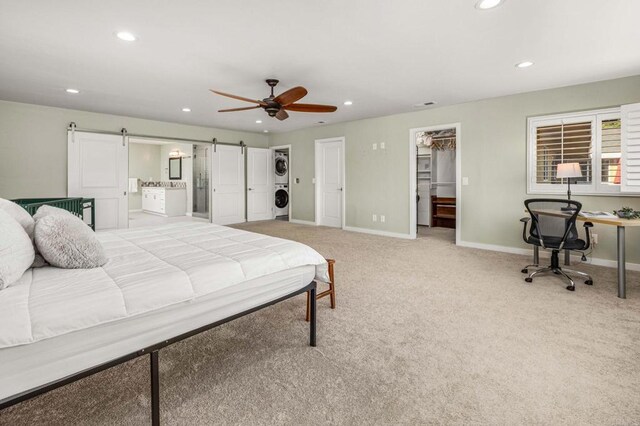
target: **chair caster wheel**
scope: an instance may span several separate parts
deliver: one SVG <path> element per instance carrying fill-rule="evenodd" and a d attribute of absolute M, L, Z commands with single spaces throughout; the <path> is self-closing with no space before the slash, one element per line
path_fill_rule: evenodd
<path fill-rule="evenodd" d="M 523 273 L 528 273 L 528 269 L 526 268 L 525 268 L 520 271 Z"/>
<path fill-rule="evenodd" d="M 526 280 L 525 281 L 529 283 L 530 283 L 534 280 L 532 278 L 528 277 L 524 279 Z"/>
<path fill-rule="evenodd" d="M 567 286 L 566 289 L 570 291 L 575 291 L 575 286 Z"/>
<path fill-rule="evenodd" d="M 584 283 L 587 285 L 593 285 L 593 280 L 586 280 Z"/>

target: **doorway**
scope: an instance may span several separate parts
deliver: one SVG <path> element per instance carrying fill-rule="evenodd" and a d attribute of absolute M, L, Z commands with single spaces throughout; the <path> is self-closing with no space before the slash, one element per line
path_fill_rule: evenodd
<path fill-rule="evenodd" d="M 282 221 L 289 221 L 291 213 L 291 145 L 284 145 L 280 146 L 271 147 L 273 159 L 274 185 L 274 195 L 273 199 L 274 207 L 274 219 Z"/>
<path fill-rule="evenodd" d="M 345 137 L 321 139 L 315 141 L 315 200 L 316 204 L 315 215 L 316 225 L 344 228 L 345 224 Z"/>
<path fill-rule="evenodd" d="M 410 234 L 413 239 L 420 236 L 448 235 L 451 240 L 460 241 L 461 168 L 461 127 L 459 123 L 410 129 Z"/>
<path fill-rule="evenodd" d="M 209 156 L 210 146 L 202 144 L 193 144 L 193 167 L 192 186 L 193 190 L 192 203 L 192 216 L 209 219 L 210 205 L 210 174 L 209 170 L 210 160 Z"/>

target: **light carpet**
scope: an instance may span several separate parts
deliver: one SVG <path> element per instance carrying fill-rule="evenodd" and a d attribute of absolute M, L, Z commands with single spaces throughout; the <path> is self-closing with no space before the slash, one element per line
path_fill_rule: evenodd
<path fill-rule="evenodd" d="M 616 298 L 615 269 L 579 265 L 594 276 L 593 288 L 580 283 L 572 294 L 557 277 L 544 277 L 526 285 L 520 270 L 529 257 L 456 247 L 449 231 L 435 230 L 417 240 L 403 240 L 274 221 L 245 224 L 241 228 L 300 241 L 336 260 L 337 310 L 329 310 L 328 299 L 319 300 L 317 348 L 308 347 L 308 326 L 304 321 L 305 299 L 302 295 L 161 350 L 161 415 L 163 424 L 217 425 L 330 424 L 640 424 L 640 273 L 628 273 L 628 300 Z M 0 425 L 51 424 L 149 424 L 148 358 L 143 357 L 0 412 Z"/>

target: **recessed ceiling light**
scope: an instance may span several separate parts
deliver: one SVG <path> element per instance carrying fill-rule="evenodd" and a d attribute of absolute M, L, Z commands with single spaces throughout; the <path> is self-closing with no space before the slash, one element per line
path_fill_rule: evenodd
<path fill-rule="evenodd" d="M 183 110 L 181 111 L 186 112 L 191 112 L 191 109 L 187 107 L 181 109 Z"/>
<path fill-rule="evenodd" d="M 78 94 L 80 91 L 76 89 L 70 88 L 66 89 L 66 92 L 72 94 Z"/>
<path fill-rule="evenodd" d="M 257 125 L 258 124 L 261 124 L 262 122 L 262 120 L 256 120 Z"/>
<path fill-rule="evenodd" d="M 524 61 L 514 65 L 518 68 L 526 68 L 532 66 L 534 63 L 530 61 Z"/>
<path fill-rule="evenodd" d="M 343 104 L 346 106 L 350 106 L 354 103 L 351 101 L 347 100 L 346 102 L 345 100 Z"/>
<path fill-rule="evenodd" d="M 120 40 L 131 42 L 136 40 L 137 39 L 136 36 L 129 32 L 125 31 L 119 31 L 121 32 L 117 32 L 116 35 Z"/>
<path fill-rule="evenodd" d="M 494 8 L 500 5 L 505 0 L 479 0 L 476 4 L 476 8 L 478 9 L 485 10 L 489 9 Z"/>
<path fill-rule="evenodd" d="M 263 130 L 264 133 L 269 133 L 269 131 L 267 130 Z"/>

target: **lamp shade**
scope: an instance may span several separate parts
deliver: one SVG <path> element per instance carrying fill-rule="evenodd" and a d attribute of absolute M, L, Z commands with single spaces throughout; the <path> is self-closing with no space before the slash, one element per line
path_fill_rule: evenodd
<path fill-rule="evenodd" d="M 556 178 L 571 178 L 582 177 L 581 167 L 579 163 L 562 163 L 557 165 L 557 173 Z"/>

